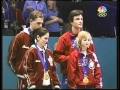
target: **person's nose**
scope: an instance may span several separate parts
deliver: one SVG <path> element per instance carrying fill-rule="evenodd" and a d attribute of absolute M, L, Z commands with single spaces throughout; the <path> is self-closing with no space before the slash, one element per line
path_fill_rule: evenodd
<path fill-rule="evenodd" d="M 82 24 L 83 22 L 83 20 L 81 20 L 78 22 Z"/>
<path fill-rule="evenodd" d="M 42 24 L 38 25 L 41 27 L 42 27 Z"/>
<path fill-rule="evenodd" d="M 48 43 L 48 39 L 47 38 L 46 43 Z"/>

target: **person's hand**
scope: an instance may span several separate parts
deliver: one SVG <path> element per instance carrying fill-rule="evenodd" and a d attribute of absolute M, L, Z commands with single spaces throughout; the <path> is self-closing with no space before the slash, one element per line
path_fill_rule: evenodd
<path fill-rule="evenodd" d="M 55 21 L 53 22 L 59 22 L 59 18 L 60 17 L 54 16 L 49 17 Z"/>
<path fill-rule="evenodd" d="M 28 89 L 35 89 L 37 87 L 34 85 L 30 85 L 32 86 L 28 87 Z"/>
<path fill-rule="evenodd" d="M 56 19 L 58 17 L 54 16 L 51 16 L 50 19 Z"/>
<path fill-rule="evenodd" d="M 54 88 L 55 89 L 60 89 L 60 86 L 59 85 L 55 85 Z"/>
<path fill-rule="evenodd" d="M 58 16 L 57 18 L 56 16 L 54 19 L 55 22 L 58 22 L 59 20 Z"/>
<path fill-rule="evenodd" d="M 17 77 L 24 79 L 25 77 L 26 76 L 17 74 Z"/>
<path fill-rule="evenodd" d="M 98 85 L 100 84 L 94 86 L 96 87 L 94 88 L 98 89 L 102 89 L 102 85 Z"/>
<path fill-rule="evenodd" d="M 48 60 L 50 64 L 50 66 L 53 66 L 53 60 L 51 56 L 49 56 Z"/>
<path fill-rule="evenodd" d="M 63 23 L 63 19 L 61 18 L 59 18 L 58 22 L 61 23 Z"/>

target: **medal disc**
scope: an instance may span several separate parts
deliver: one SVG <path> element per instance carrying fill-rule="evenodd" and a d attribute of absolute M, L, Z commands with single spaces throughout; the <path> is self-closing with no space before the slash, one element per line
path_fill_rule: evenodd
<path fill-rule="evenodd" d="M 84 77 L 83 82 L 85 84 L 87 84 L 89 81 L 90 80 L 86 77 Z"/>
<path fill-rule="evenodd" d="M 45 73 L 45 77 L 44 75 L 45 80 L 48 80 L 50 78 L 48 73 Z"/>

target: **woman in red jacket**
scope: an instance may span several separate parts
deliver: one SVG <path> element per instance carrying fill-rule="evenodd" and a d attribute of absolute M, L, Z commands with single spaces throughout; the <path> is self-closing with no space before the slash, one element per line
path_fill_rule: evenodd
<path fill-rule="evenodd" d="M 74 89 L 87 88 L 102 88 L 102 75 L 101 68 L 96 55 L 94 52 L 89 49 L 90 44 L 92 40 L 92 38 L 89 32 L 85 31 L 81 31 L 81 33 L 80 31 L 77 38 L 78 40 L 78 47 L 79 47 L 78 49 L 74 49 L 70 56 L 71 60 L 68 60 L 67 65 L 68 65 L 67 68 L 68 74 L 67 72 L 68 80 L 68 85 L 70 89 Z"/>
<path fill-rule="evenodd" d="M 39 29 L 33 32 L 33 35 L 34 33 L 35 37 L 33 37 L 35 41 L 35 45 L 34 43 L 28 51 L 27 50 L 23 59 L 24 62 L 25 76 L 27 80 L 27 88 L 30 89 L 45 89 L 60 88 L 59 82 L 57 77 L 56 74 L 55 70 L 55 66 L 53 62 L 52 56 L 52 52 L 46 47 L 48 42 L 49 36 L 49 31 L 44 28 L 39 28 Z"/>

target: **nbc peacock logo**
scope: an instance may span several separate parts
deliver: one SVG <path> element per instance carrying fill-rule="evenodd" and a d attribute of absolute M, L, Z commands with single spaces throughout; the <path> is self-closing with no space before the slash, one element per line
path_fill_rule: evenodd
<path fill-rule="evenodd" d="M 107 15 L 107 8 L 104 6 L 99 6 L 97 11 L 98 13 L 96 14 L 100 17 L 106 17 Z"/>

